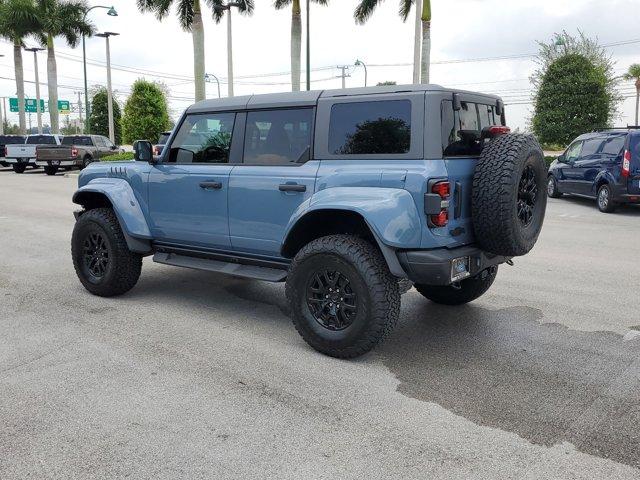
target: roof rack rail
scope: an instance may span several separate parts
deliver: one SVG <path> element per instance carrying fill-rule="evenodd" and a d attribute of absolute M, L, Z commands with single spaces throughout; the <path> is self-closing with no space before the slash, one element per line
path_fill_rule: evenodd
<path fill-rule="evenodd" d="M 640 125 L 626 125 L 628 126 L 608 127 L 602 127 L 593 129 L 592 132 L 598 132 L 615 130 L 619 130 L 640 129 Z"/>

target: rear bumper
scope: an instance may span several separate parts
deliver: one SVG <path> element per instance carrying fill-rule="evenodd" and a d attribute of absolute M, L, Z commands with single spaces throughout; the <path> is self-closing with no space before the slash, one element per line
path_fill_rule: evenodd
<path fill-rule="evenodd" d="M 449 285 L 456 281 L 471 277 L 492 266 L 507 262 L 512 258 L 490 254 L 475 246 L 465 246 L 452 249 L 444 249 L 405 251 L 398 252 L 398 258 L 409 279 L 415 283 L 430 285 Z M 462 278 L 454 278 L 456 272 L 453 272 L 453 260 L 468 257 L 468 273 Z"/>
<path fill-rule="evenodd" d="M 621 194 L 621 195 L 616 196 L 615 201 L 619 203 L 640 203 L 640 194 Z"/>
<path fill-rule="evenodd" d="M 51 166 L 60 167 L 77 166 L 81 165 L 81 161 L 77 160 L 37 160 L 36 163 L 39 166 Z"/>
<path fill-rule="evenodd" d="M 4 162 L 11 165 L 16 164 L 24 163 L 27 164 L 36 164 L 35 158 L 8 158 L 4 157 L 3 162 Z"/>

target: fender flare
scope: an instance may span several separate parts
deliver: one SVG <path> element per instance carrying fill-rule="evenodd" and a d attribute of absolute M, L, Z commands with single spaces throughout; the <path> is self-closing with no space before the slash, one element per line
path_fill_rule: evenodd
<path fill-rule="evenodd" d="M 150 252 L 150 242 L 152 238 L 148 224 L 141 207 L 129 183 L 125 179 L 111 178 L 99 178 L 91 181 L 77 190 L 72 197 L 72 201 L 77 204 L 82 205 L 86 204 L 86 199 L 95 194 L 104 195 L 110 202 L 121 226 L 129 247 L 132 251 L 143 252 Z"/>
<path fill-rule="evenodd" d="M 606 171 L 600 171 L 596 176 L 593 182 L 592 188 L 594 189 L 594 194 L 598 194 L 598 190 L 597 186 L 601 183 L 607 183 L 611 185 L 616 185 L 616 180 L 610 172 Z"/>
<path fill-rule="evenodd" d="M 282 246 L 286 244 L 294 227 L 310 213 L 321 210 L 349 211 L 356 213 L 362 217 L 372 233 L 386 260 L 389 267 L 394 275 L 401 277 L 406 276 L 395 254 L 395 248 L 419 248 L 421 241 L 422 223 L 413 198 L 409 192 L 403 189 L 362 187 L 336 187 L 319 191 L 299 206 L 292 216 L 285 230 Z"/>

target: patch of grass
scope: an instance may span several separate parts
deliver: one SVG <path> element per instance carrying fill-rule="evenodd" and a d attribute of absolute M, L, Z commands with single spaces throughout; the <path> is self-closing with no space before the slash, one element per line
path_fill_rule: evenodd
<path fill-rule="evenodd" d="M 118 161 L 122 161 L 133 160 L 134 158 L 134 153 L 132 152 L 123 152 L 125 153 L 120 153 L 103 157 L 101 160 L 107 162 Z"/>
<path fill-rule="evenodd" d="M 551 164 L 551 163 L 557 159 L 557 156 L 544 156 L 548 168 Z"/>

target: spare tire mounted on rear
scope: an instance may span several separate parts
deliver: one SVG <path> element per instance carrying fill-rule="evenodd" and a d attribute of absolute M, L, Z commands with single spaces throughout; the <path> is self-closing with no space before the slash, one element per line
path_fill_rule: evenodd
<path fill-rule="evenodd" d="M 547 199 L 546 191 L 547 171 L 542 150 L 536 139 L 532 135 L 508 134 L 493 139 L 484 148 L 476 167 L 473 179 L 472 204 L 472 217 L 476 241 L 486 251 L 497 255 L 518 256 L 528 253 L 534 246 L 541 230 L 545 214 Z"/>

